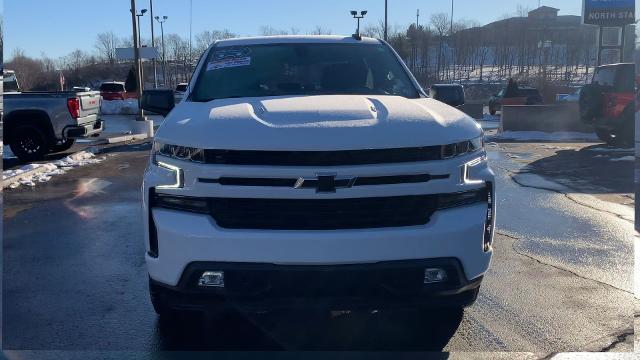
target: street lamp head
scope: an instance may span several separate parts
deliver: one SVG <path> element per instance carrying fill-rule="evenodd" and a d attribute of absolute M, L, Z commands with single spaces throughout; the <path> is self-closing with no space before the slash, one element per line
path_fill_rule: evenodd
<path fill-rule="evenodd" d="M 364 16 L 369 12 L 367 11 L 361 11 L 361 15 Z"/>
<path fill-rule="evenodd" d="M 159 20 L 161 18 L 159 16 L 155 16 L 155 20 Z"/>
<path fill-rule="evenodd" d="M 149 10 L 145 9 L 142 9 L 141 12 L 142 16 L 143 15 Z"/>
<path fill-rule="evenodd" d="M 168 16 L 163 16 L 163 19 L 166 20 L 168 19 Z"/>
<path fill-rule="evenodd" d="M 351 15 L 356 16 L 357 15 L 357 11 L 351 11 Z"/>

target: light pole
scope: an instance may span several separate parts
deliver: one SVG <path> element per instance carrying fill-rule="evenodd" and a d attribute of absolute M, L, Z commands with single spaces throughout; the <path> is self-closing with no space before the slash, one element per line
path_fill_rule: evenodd
<path fill-rule="evenodd" d="M 454 0 L 451 0 L 451 11 L 450 28 L 450 34 L 453 34 L 453 28 L 454 10 Z"/>
<path fill-rule="evenodd" d="M 133 31 L 134 53 L 137 83 L 136 83 L 139 107 L 138 116 L 136 120 L 141 121 L 145 121 L 144 114 L 141 106 L 142 92 L 142 83 L 140 55 L 139 46 L 138 26 L 136 6 L 135 0 L 131 0 L 131 10 Z"/>
<path fill-rule="evenodd" d="M 155 44 L 155 39 L 154 22 L 153 1 L 154 0 L 150 0 L 150 16 L 151 30 L 152 46 L 155 50 L 156 45 Z M 158 88 L 157 73 L 157 62 L 155 57 L 153 60 L 154 84 L 154 88 Z"/>
<path fill-rule="evenodd" d="M 360 20 L 364 18 L 364 17 L 367 13 L 367 11 L 361 11 L 359 16 L 357 11 L 351 11 L 351 15 L 352 15 L 354 19 L 357 19 L 357 30 L 355 35 L 358 39 L 361 38 L 360 31 Z"/>
<path fill-rule="evenodd" d="M 387 41 L 388 41 L 388 0 L 385 0 L 385 14 L 384 33 L 384 40 Z"/>
<path fill-rule="evenodd" d="M 138 38 L 138 42 L 139 46 L 142 46 L 141 41 L 141 33 L 140 22 L 140 18 L 144 16 L 146 14 L 147 10 L 148 9 L 142 9 L 140 13 L 141 14 L 136 14 L 137 20 L 137 25 L 138 35 L 137 33 Z"/>
<path fill-rule="evenodd" d="M 142 9 L 140 13 L 141 14 L 136 14 L 137 19 L 138 39 L 138 48 L 142 47 L 141 34 L 141 28 L 140 24 L 141 24 L 140 18 L 144 16 L 146 14 L 147 10 L 148 9 Z M 139 69 L 140 76 L 140 83 L 144 85 L 144 66 L 142 57 L 139 58 L 140 70 Z"/>
<path fill-rule="evenodd" d="M 169 16 L 163 16 L 162 18 L 156 15 L 155 20 L 159 22 L 161 26 L 161 30 L 162 50 L 162 61 L 163 81 L 165 86 L 167 85 L 166 72 L 166 55 L 165 48 L 164 31 L 163 24 L 167 21 L 168 17 Z"/>

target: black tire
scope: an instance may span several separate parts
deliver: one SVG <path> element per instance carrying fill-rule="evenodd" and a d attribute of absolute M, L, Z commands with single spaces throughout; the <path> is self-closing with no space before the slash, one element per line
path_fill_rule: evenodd
<path fill-rule="evenodd" d="M 36 161 L 44 158 L 50 151 L 50 145 L 47 137 L 41 129 L 35 126 L 29 125 L 24 125 L 16 128 L 11 131 L 11 136 L 10 147 L 15 156 L 24 162 Z"/>
<path fill-rule="evenodd" d="M 75 139 L 66 139 L 65 141 L 59 142 L 51 147 L 51 152 L 55 153 L 62 152 L 63 152 L 70 149 L 75 143 Z"/>
<path fill-rule="evenodd" d="M 602 113 L 603 99 L 602 88 L 597 84 L 591 84 L 584 86 L 581 92 L 579 101 L 580 117 L 583 122 L 588 124 L 592 124 L 596 118 L 600 117 Z"/>

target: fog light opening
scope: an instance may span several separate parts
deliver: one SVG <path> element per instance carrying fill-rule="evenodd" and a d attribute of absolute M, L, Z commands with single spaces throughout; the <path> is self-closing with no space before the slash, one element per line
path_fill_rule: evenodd
<path fill-rule="evenodd" d="M 441 268 L 426 268 L 424 274 L 424 283 L 426 284 L 439 283 L 445 282 L 447 279 L 447 274 L 445 270 Z"/>
<path fill-rule="evenodd" d="M 224 272 L 220 271 L 205 271 L 201 276 L 198 281 L 198 287 L 209 287 L 224 288 Z"/>

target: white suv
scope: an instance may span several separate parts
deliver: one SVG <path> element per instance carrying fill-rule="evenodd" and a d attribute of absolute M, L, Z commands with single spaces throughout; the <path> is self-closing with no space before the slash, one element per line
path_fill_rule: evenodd
<path fill-rule="evenodd" d="M 491 259 L 493 231 L 495 222 L 494 175 L 487 163 L 481 127 L 465 114 L 427 96 L 389 44 L 377 39 L 328 36 L 298 36 L 250 38 L 218 41 L 202 56 L 183 102 L 175 106 L 171 90 L 146 91 L 141 102 L 146 110 L 168 115 L 157 134 L 143 185 L 146 253 L 152 302 L 159 315 L 178 310 L 210 310 L 228 305 L 248 311 L 261 311 L 281 307 L 306 306 L 339 309 L 378 309 L 399 306 L 467 306 L 473 303 Z"/>

